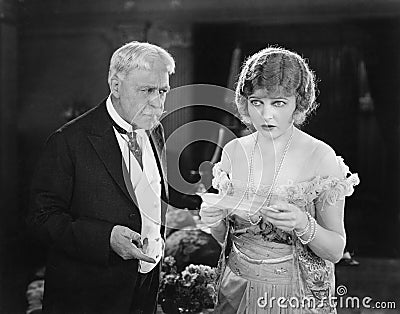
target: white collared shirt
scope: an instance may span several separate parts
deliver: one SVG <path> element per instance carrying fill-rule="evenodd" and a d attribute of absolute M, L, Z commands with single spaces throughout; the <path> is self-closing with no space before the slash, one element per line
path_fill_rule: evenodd
<path fill-rule="evenodd" d="M 148 136 L 144 129 L 136 129 L 137 141 L 142 151 L 142 158 L 143 170 L 129 148 L 128 143 L 128 135 L 120 133 L 113 127 L 122 155 L 124 165 L 121 166 L 127 168 L 142 220 L 142 225 L 141 234 L 142 240 L 148 238 L 149 243 L 148 248 L 145 254 L 156 260 L 156 264 L 140 261 L 139 266 L 139 272 L 146 273 L 153 269 L 161 259 L 164 248 L 164 243 L 160 233 L 161 217 L 161 179 L 152 147 Z M 107 110 L 114 122 L 128 132 L 133 132 L 132 126 L 127 122 L 118 114 L 113 105 L 109 96 L 106 102 Z"/>

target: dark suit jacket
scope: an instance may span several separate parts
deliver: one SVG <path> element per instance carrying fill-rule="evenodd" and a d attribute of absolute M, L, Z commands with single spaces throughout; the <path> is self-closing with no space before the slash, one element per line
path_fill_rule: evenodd
<path fill-rule="evenodd" d="M 140 212 L 127 191 L 122 172 L 122 155 L 112 127 L 111 119 L 107 112 L 105 101 L 82 116 L 67 124 L 58 130 L 49 137 L 32 182 L 29 217 L 28 222 L 30 228 L 40 239 L 50 246 L 46 274 L 44 303 L 45 311 L 55 313 L 128 313 L 134 292 L 138 270 L 138 260 L 123 260 L 110 249 L 110 234 L 114 225 L 124 225 L 139 233 L 141 229 L 141 217 Z M 163 152 L 164 140 L 161 125 L 152 132 L 150 137 L 162 181 L 162 221 L 165 221 L 167 198 L 165 156 Z M 164 234 L 164 228 L 160 231 Z"/>

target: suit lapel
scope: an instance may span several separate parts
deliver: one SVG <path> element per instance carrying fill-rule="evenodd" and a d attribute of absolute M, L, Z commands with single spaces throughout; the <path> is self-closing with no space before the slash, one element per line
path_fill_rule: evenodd
<path fill-rule="evenodd" d="M 125 184 L 122 168 L 122 155 L 120 149 L 116 140 L 114 132 L 112 128 L 110 128 L 110 131 L 106 132 L 103 137 L 89 135 L 89 139 L 97 153 L 100 158 L 101 159 L 110 175 L 128 198 L 131 199 L 130 195 Z"/>
<path fill-rule="evenodd" d="M 122 155 L 112 126 L 111 121 L 106 109 L 105 102 L 97 108 L 97 119 L 95 119 L 96 123 L 92 127 L 91 134 L 88 134 L 88 138 L 110 175 L 114 180 L 128 199 L 134 202 L 131 197 L 125 184 L 123 173 Z"/>
<path fill-rule="evenodd" d="M 96 113 L 95 122 L 88 135 L 89 140 L 94 148 L 99 157 L 105 166 L 110 175 L 120 188 L 127 198 L 137 205 L 136 197 L 133 200 L 126 186 L 123 172 L 122 155 L 112 125 L 111 118 L 107 111 L 105 101 L 95 109 Z M 164 135 L 162 126 L 161 124 L 151 132 L 147 131 L 153 151 L 155 154 L 158 170 L 162 179 L 162 188 L 166 203 L 168 199 L 168 190 L 166 156 Z"/>

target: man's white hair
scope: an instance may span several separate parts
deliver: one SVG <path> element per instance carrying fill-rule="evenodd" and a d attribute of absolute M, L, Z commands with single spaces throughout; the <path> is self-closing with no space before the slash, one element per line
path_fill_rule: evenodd
<path fill-rule="evenodd" d="M 120 73 L 124 76 L 128 74 L 131 69 L 143 69 L 150 70 L 154 61 L 157 60 L 161 61 L 165 66 L 168 73 L 171 74 L 175 72 L 175 62 L 172 56 L 164 49 L 158 46 L 145 42 L 132 41 L 117 49 L 113 54 L 111 58 L 108 77 L 108 83 L 111 87 L 111 78 Z"/>

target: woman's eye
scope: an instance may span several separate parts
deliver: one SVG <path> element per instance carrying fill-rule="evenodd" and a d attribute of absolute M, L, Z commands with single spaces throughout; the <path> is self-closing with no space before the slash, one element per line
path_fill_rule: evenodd
<path fill-rule="evenodd" d="M 283 101 L 276 101 L 272 104 L 276 107 L 281 107 L 287 104 Z"/>
<path fill-rule="evenodd" d="M 253 106 L 257 107 L 262 105 L 262 102 L 259 100 L 250 100 L 250 102 Z"/>

